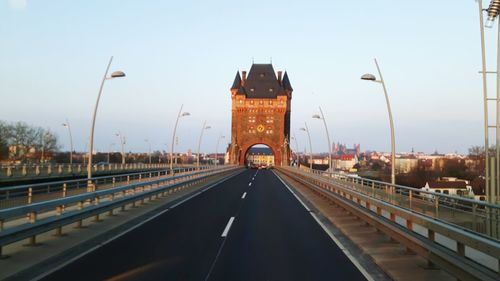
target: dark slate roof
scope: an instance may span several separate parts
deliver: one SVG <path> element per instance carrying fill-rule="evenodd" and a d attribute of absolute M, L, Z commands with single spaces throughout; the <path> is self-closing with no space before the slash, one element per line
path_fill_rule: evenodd
<path fill-rule="evenodd" d="M 239 73 L 239 70 L 236 75 L 232 86 L 231 89 L 238 89 L 240 87 L 241 83 L 241 77 Z"/>
<path fill-rule="evenodd" d="M 285 71 L 282 82 L 283 88 L 286 90 L 293 91 L 293 89 L 290 82 L 286 71 Z"/>
<path fill-rule="evenodd" d="M 247 98 L 276 98 L 278 94 L 282 94 L 283 89 L 279 83 L 273 68 L 272 64 L 253 64 L 250 70 L 244 87 L 247 94 Z"/>
<path fill-rule="evenodd" d="M 273 155 L 272 150 L 270 148 L 266 147 L 253 147 L 249 149 L 248 154 L 251 155 Z"/>
<path fill-rule="evenodd" d="M 246 93 L 245 88 L 241 86 L 238 88 L 238 89 L 237 93 L 240 94 L 241 94 L 245 95 Z"/>

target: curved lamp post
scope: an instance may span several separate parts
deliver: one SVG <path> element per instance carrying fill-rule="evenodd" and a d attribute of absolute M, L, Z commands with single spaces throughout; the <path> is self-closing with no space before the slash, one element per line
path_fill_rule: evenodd
<path fill-rule="evenodd" d="M 126 140 L 125 136 L 122 135 L 120 131 L 119 132 L 115 134 L 119 139 L 121 146 L 122 164 L 125 164 L 126 162 L 126 157 L 124 149 L 124 145 L 126 144 Z"/>
<path fill-rule="evenodd" d="M 225 136 L 224 135 L 220 135 L 217 141 L 215 155 L 215 164 L 217 167 L 218 163 L 218 150 L 219 144 L 221 139 L 225 139 Z"/>
<path fill-rule="evenodd" d="M 62 126 L 66 127 L 68 129 L 70 142 L 70 165 L 74 164 L 73 163 L 73 150 L 74 152 L 73 144 L 73 140 L 71 130 L 70 124 L 68 120 L 66 118 L 66 123 L 63 123 Z"/>
<path fill-rule="evenodd" d="M 151 166 L 152 162 L 151 156 L 152 158 L 151 151 L 151 141 L 150 143 L 149 139 L 145 139 L 144 141 L 148 144 L 148 149 L 149 149 L 148 153 L 149 157 L 149 163 Z"/>
<path fill-rule="evenodd" d="M 319 108 L 320 112 L 321 115 L 315 114 L 311 117 L 313 118 L 322 120 L 324 124 L 327 138 L 329 151 L 329 171 L 332 172 L 332 146 L 328 129 L 324 115 L 322 110 L 320 106 Z"/>
<path fill-rule="evenodd" d="M 364 74 L 360 79 L 378 83 L 382 84 L 383 89 L 387 106 L 388 113 L 390 126 L 391 144 L 391 183 L 394 184 L 396 183 L 395 174 L 395 155 L 396 151 L 395 146 L 395 142 L 394 125 L 392 113 L 387 91 L 385 83 L 377 61 L 375 58 L 374 60 L 381 80 L 377 80 L 373 74 Z"/>
<path fill-rule="evenodd" d="M 206 126 L 206 121 L 204 121 L 203 126 L 201 130 L 200 136 L 198 144 L 197 157 L 197 169 L 199 169 L 200 163 L 200 150 L 202 138 L 203 134 L 205 130 L 211 129 L 211 126 Z"/>
<path fill-rule="evenodd" d="M 312 144 L 309 130 L 306 121 L 305 123 L 305 127 L 300 128 L 299 130 L 304 131 L 307 133 L 309 142 L 310 152 L 310 168 L 312 171 L 313 161 Z"/>
<path fill-rule="evenodd" d="M 93 151 L 94 131 L 97 111 L 99 103 L 100 98 L 102 93 L 105 81 L 115 78 L 125 77 L 125 73 L 121 71 L 117 71 L 113 72 L 109 77 L 108 72 L 113 59 L 113 57 L 111 57 L 107 66 L 104 74 L 102 79 L 100 87 L 95 106 L 93 111 L 92 120 L 90 131 L 89 141 L 88 162 L 87 168 L 88 188 L 87 186 L 88 191 L 94 191 L 95 189 L 94 185 L 93 185 L 91 180 L 92 176 L 92 155 Z"/>
<path fill-rule="evenodd" d="M 172 139 L 170 157 L 170 170 L 172 175 L 174 174 L 173 169 L 173 157 L 175 142 L 176 132 L 179 120 L 181 117 L 190 116 L 190 113 L 188 112 L 182 112 L 183 106 L 182 104 L 179 112 L 180 113 L 178 113 L 174 129 Z"/>

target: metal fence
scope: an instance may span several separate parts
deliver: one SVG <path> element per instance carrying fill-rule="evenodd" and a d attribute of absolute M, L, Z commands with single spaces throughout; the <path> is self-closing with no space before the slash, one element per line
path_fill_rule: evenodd
<path fill-rule="evenodd" d="M 15 178 L 44 177 L 72 175 L 87 175 L 87 165 L 83 164 L 36 164 L 24 164 L 22 165 L 0 165 L 0 179 Z M 170 165 L 163 163 L 154 163 L 150 164 L 140 163 L 129 163 L 125 164 L 93 164 L 93 173 L 114 172 L 124 172 L 137 170 L 160 169 L 168 168 Z M 178 167 L 193 167 L 193 165 L 175 165 Z"/>
<path fill-rule="evenodd" d="M 500 239 L 500 205 L 485 202 L 457 196 L 443 194 L 400 185 L 394 185 L 390 183 L 363 178 L 356 176 L 332 172 L 327 172 L 318 170 L 300 169 L 304 172 L 327 179 L 336 184 L 356 191 L 399 207 L 401 207 L 420 214 L 451 223 L 460 227 L 491 238 Z"/>
<path fill-rule="evenodd" d="M 35 184 L 21 185 L 17 186 L 0 188 L 0 209 L 8 208 L 22 205 L 35 203 L 74 195 L 97 190 L 107 189 L 122 185 L 138 182 L 170 176 L 170 170 L 165 169 L 161 170 L 157 170 L 142 172 L 123 174 L 99 177 L 95 177 L 90 180 L 86 179 L 79 179 Z M 191 172 L 198 169 L 194 167 L 178 168 L 173 169 L 175 174 Z M 201 166 L 198 170 L 207 170 L 211 166 Z"/>

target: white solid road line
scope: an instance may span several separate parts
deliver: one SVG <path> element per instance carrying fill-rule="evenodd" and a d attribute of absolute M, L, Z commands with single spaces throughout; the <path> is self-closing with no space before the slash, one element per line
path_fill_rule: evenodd
<path fill-rule="evenodd" d="M 287 189 L 289 190 L 302 205 L 329 236 L 334 242 L 341 250 L 346 256 L 355 266 L 363 275 L 368 281 L 374 281 L 373 277 L 369 274 L 366 270 L 350 252 L 328 229 L 318 218 L 305 204 L 295 193 L 283 180 L 282 178 L 273 171 L 273 172 Z"/>
<path fill-rule="evenodd" d="M 236 217 L 231 217 L 228 222 L 221 236 L 222 237 L 226 237 L 228 233 L 235 218 Z"/>
<path fill-rule="evenodd" d="M 247 193 L 245 192 L 244 192 L 241 198 L 241 199 L 245 199 Z"/>

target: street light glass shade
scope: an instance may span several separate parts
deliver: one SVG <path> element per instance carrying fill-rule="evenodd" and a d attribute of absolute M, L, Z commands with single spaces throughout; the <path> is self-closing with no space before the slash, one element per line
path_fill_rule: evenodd
<path fill-rule="evenodd" d="M 111 76 L 113 78 L 125 77 L 126 76 L 124 72 L 120 71 L 116 71 L 112 73 Z"/>
<path fill-rule="evenodd" d="M 304 128 L 300 128 L 299 130 L 304 131 L 308 131 Z"/>
<path fill-rule="evenodd" d="M 180 115 L 183 116 L 190 116 L 190 113 L 188 112 L 184 112 Z"/>
<path fill-rule="evenodd" d="M 317 119 L 322 119 L 320 115 L 316 114 L 315 114 L 311 117 Z"/>
<path fill-rule="evenodd" d="M 364 80 L 372 81 L 376 81 L 376 77 L 372 74 L 365 74 L 361 76 L 361 79 Z"/>
<path fill-rule="evenodd" d="M 493 28 L 495 20 L 495 18 L 488 17 L 487 21 L 486 19 L 485 27 L 488 28 Z"/>
<path fill-rule="evenodd" d="M 206 130 L 211 129 L 211 126 L 206 126 L 205 128 Z"/>

